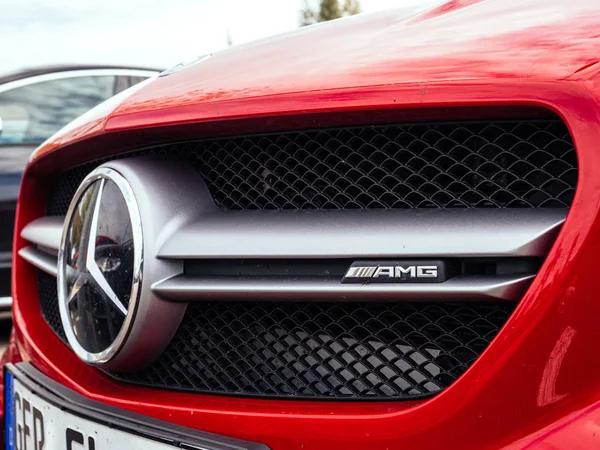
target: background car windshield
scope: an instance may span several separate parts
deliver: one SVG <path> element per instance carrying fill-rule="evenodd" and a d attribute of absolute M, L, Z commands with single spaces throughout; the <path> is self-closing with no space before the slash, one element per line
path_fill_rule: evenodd
<path fill-rule="evenodd" d="M 0 145 L 31 144 L 39 144 L 78 116 L 112 96 L 114 92 L 115 82 L 115 76 L 92 76 L 90 77 L 76 77 L 52 80 L 24 86 L 0 93 L 0 116 L 3 121 L 3 128 L 0 134 Z"/>

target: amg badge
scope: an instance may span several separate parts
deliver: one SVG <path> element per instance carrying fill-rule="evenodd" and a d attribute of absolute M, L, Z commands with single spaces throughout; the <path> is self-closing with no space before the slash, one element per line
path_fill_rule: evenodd
<path fill-rule="evenodd" d="M 402 261 L 358 261 L 353 263 L 347 271 L 341 283 L 434 283 L 446 281 L 448 275 L 446 265 L 442 260 L 416 260 L 410 261 L 404 260 Z"/>

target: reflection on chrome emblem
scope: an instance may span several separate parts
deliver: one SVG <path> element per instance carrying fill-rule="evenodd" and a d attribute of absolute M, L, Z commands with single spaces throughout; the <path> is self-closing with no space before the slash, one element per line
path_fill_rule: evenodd
<path fill-rule="evenodd" d="M 142 258 L 141 251 L 141 229 L 137 205 L 129 184 L 118 172 L 108 168 L 100 168 L 90 174 L 83 182 L 74 197 L 66 217 L 58 263 L 58 285 L 59 305 L 63 327 L 70 345 L 79 357 L 90 364 L 101 365 L 111 360 L 118 352 L 125 341 L 138 297 Z"/>

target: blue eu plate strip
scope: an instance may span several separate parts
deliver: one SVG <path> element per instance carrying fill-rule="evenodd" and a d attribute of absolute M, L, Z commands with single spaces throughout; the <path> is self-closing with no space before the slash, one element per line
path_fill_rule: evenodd
<path fill-rule="evenodd" d="M 13 376 L 9 371 L 5 370 L 4 375 L 5 388 L 4 389 L 5 410 L 6 450 L 15 450 L 15 445 L 14 438 L 15 434 L 14 430 L 15 424 L 14 397 L 14 389 Z"/>

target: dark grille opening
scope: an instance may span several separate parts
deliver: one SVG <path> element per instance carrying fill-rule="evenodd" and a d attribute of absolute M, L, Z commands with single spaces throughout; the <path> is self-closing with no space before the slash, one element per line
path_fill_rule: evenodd
<path fill-rule="evenodd" d="M 158 360 L 140 373 L 111 375 L 121 380 L 160 388 L 250 396 L 344 399 L 394 399 L 413 398 L 436 393 L 454 382 L 485 349 L 515 308 L 515 304 L 503 303 L 323 303 L 213 302 L 191 304 L 181 325 L 171 343 Z"/>
<path fill-rule="evenodd" d="M 575 149 L 566 126 L 559 120 L 522 120 L 518 121 L 499 121 L 389 125 L 323 129 L 205 140 L 154 147 L 134 154 L 162 154 L 185 157 L 203 176 L 216 203 L 224 209 L 391 209 L 414 208 L 524 208 L 570 207 L 577 180 L 577 163 Z M 62 175 L 56 184 L 47 207 L 48 215 L 64 215 L 74 192 L 85 176 L 103 160 L 74 169 Z"/>
<path fill-rule="evenodd" d="M 227 277 L 239 277 L 247 279 L 251 278 L 294 279 L 301 277 L 342 279 L 355 259 L 295 259 L 291 258 L 281 259 L 232 259 L 192 259 L 184 261 L 184 274 L 192 276 Z M 501 258 L 490 258 L 439 258 L 445 267 L 447 277 L 481 275 L 504 275 L 537 273 L 544 259 L 535 257 Z M 378 259 L 377 264 L 394 263 L 390 260 Z M 424 258 L 424 263 L 432 260 Z"/>
<path fill-rule="evenodd" d="M 67 342 L 66 336 L 62 325 L 58 303 L 57 286 L 57 278 L 42 271 L 38 270 L 38 287 L 39 301 L 42 315 L 52 330 L 63 342 Z"/>

